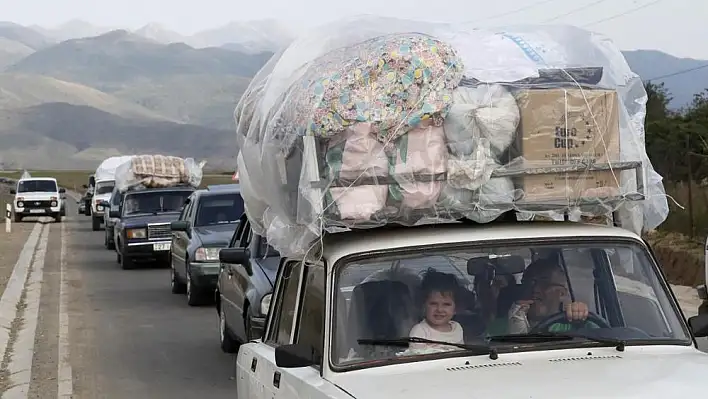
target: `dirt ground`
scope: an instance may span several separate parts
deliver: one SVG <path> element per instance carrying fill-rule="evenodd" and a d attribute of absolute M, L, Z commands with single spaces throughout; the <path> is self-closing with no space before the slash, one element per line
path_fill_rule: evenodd
<path fill-rule="evenodd" d="M 677 233 L 670 233 L 657 231 L 650 234 L 646 237 L 661 265 L 670 283 L 678 285 L 694 287 L 705 282 L 704 267 L 704 253 L 703 244 L 699 242 L 691 240 L 687 237 Z"/>
<path fill-rule="evenodd" d="M 0 184 L 0 207 L 1 212 L 0 223 L 0 295 L 1 295 L 12 273 L 13 268 L 26 241 L 35 224 L 31 221 L 20 223 L 11 223 L 12 231 L 8 234 L 5 230 L 5 214 L 6 204 L 11 202 L 13 198 L 9 193 L 10 186 Z"/>

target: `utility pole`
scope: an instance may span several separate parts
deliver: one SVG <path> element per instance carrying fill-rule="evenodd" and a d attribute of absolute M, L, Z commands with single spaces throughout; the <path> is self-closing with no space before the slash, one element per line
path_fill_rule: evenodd
<path fill-rule="evenodd" d="M 694 218 L 693 205 L 692 184 L 693 180 L 692 161 L 692 153 L 690 145 L 690 131 L 686 137 L 686 147 L 688 174 L 688 200 L 689 222 L 689 236 L 692 240 L 694 237 Z"/>

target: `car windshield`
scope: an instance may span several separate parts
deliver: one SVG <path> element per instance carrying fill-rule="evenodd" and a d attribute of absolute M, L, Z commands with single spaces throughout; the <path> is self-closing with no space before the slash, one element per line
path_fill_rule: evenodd
<path fill-rule="evenodd" d="M 548 240 L 542 245 L 516 245 L 460 248 L 445 250 L 408 250 L 385 256 L 380 255 L 348 261 L 344 259 L 335 264 L 335 318 L 331 358 L 334 365 L 342 367 L 368 362 L 382 364 L 389 362 L 414 361 L 424 355 L 435 353 L 441 356 L 469 355 L 472 348 L 496 351 L 507 352 L 608 344 L 691 344 L 688 332 L 646 249 L 637 243 L 595 242 L 550 244 Z M 567 316 L 567 308 L 576 311 L 574 316 Z"/>
<path fill-rule="evenodd" d="M 132 193 L 127 196 L 124 202 L 123 211 L 123 215 L 152 214 L 168 212 L 179 212 L 182 208 L 187 198 L 191 195 L 191 191 L 182 190 L 178 191 L 164 191 Z"/>
<path fill-rule="evenodd" d="M 18 182 L 17 193 L 36 192 L 57 192 L 57 185 L 55 181 L 51 180 L 26 180 Z"/>
<path fill-rule="evenodd" d="M 195 226 L 207 226 L 211 225 L 237 223 L 244 211 L 243 199 L 239 193 L 229 193 L 225 194 L 216 194 L 206 195 L 200 198 L 195 222 Z"/>
<path fill-rule="evenodd" d="M 113 181 L 107 181 L 105 182 L 100 182 L 96 185 L 94 194 L 96 195 L 107 194 L 111 194 L 115 186 L 115 182 Z"/>

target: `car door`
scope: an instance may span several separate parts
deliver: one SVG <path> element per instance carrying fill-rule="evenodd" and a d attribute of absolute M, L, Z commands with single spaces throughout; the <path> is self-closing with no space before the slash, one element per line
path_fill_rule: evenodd
<path fill-rule="evenodd" d="M 220 263 L 221 270 L 219 280 L 219 289 L 221 296 L 221 306 L 226 312 L 226 320 L 229 325 L 235 333 L 239 333 L 239 330 L 233 330 L 243 323 L 240 320 L 241 313 L 239 313 L 241 308 L 235 301 L 237 295 L 234 291 L 234 265 L 224 262 Z M 228 248 L 239 248 L 243 235 L 248 233 L 248 225 L 243 221 L 247 219 L 243 216 L 229 244 Z M 236 315 L 240 316 L 237 319 Z"/>
<path fill-rule="evenodd" d="M 309 344 L 322 360 L 324 348 L 325 270 L 321 265 L 307 265 L 303 267 L 302 261 L 289 261 L 281 269 L 281 285 L 275 289 L 280 290 L 280 296 L 274 301 L 274 307 L 269 313 L 270 322 L 266 332 L 265 341 L 247 345 L 238 356 L 239 367 L 244 368 L 246 373 L 251 372 L 251 387 L 257 388 L 256 397 L 260 397 L 288 399 L 299 398 L 323 398 L 328 396 L 325 392 L 330 390 L 329 384 L 322 384 L 321 363 L 314 366 L 297 368 L 280 368 L 275 363 L 275 347 L 295 343 Z"/>
<path fill-rule="evenodd" d="M 189 242 L 189 238 L 186 231 L 173 231 L 172 235 L 171 252 L 172 264 L 176 274 L 179 276 L 180 280 L 184 281 L 186 278 L 185 265 L 186 253 Z M 186 201 L 186 203 L 181 212 L 178 220 L 183 221 L 188 220 L 189 214 L 195 199 L 193 194 Z"/>
<path fill-rule="evenodd" d="M 270 399 L 276 397 L 280 382 L 280 373 L 275 364 L 274 350 L 278 346 L 291 343 L 295 325 L 295 316 L 297 309 L 300 286 L 300 280 L 302 273 L 302 263 L 298 261 L 290 261 L 281 263 L 276 281 L 275 293 L 268 316 L 268 323 L 264 339 L 242 345 L 237 356 L 237 397 L 260 399 Z"/>
<path fill-rule="evenodd" d="M 241 337 L 246 337 L 244 313 L 247 289 L 250 287 L 250 278 L 244 266 L 240 264 L 229 264 L 227 271 L 229 277 L 228 281 L 230 298 L 233 303 L 234 311 L 226 318 L 230 317 L 229 324 Z M 241 223 L 244 227 L 240 240 L 237 247 L 242 248 L 249 248 L 252 240 L 253 234 L 247 219 Z"/>

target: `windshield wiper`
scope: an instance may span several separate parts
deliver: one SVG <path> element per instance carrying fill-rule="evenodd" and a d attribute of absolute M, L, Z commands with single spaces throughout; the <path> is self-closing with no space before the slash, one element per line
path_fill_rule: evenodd
<path fill-rule="evenodd" d="M 361 345 L 378 345 L 397 346 L 408 347 L 410 343 L 422 343 L 446 345 L 451 346 L 481 354 L 488 354 L 491 360 L 496 360 L 498 356 L 497 350 L 486 344 L 464 344 L 433 340 L 417 337 L 400 337 L 402 338 L 388 339 L 360 339 L 356 341 Z"/>
<path fill-rule="evenodd" d="M 627 343 L 623 340 L 607 338 L 594 337 L 590 335 L 571 333 L 537 332 L 539 333 L 521 334 L 511 334 L 487 337 L 490 342 L 532 343 L 545 342 L 566 341 L 576 339 L 583 339 L 610 346 L 614 346 L 617 351 L 623 352 Z"/>

